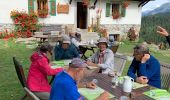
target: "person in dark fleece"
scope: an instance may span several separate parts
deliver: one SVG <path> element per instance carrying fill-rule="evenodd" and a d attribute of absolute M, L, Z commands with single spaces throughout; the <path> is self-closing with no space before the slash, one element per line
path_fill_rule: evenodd
<path fill-rule="evenodd" d="M 134 46 L 134 52 L 133 54 L 134 58 L 128 70 L 128 71 L 127 75 L 131 77 L 137 82 L 143 84 L 148 84 L 155 87 L 160 88 L 161 88 L 160 70 L 160 64 L 158 60 L 153 56 L 149 54 L 149 50 L 147 46 L 144 44 L 139 44 L 138 46 L 137 44 L 135 48 Z"/>

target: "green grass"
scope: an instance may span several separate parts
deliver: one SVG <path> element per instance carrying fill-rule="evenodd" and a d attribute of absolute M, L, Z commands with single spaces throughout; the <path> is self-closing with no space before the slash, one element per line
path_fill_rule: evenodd
<path fill-rule="evenodd" d="M 12 59 L 13 55 L 14 56 L 22 63 L 26 75 L 28 73 L 28 69 L 30 64 L 30 60 L 29 59 L 34 50 L 26 48 L 25 44 L 18 44 L 14 43 L 14 40 L 6 41 L 0 40 L 0 83 L 0 100 L 17 100 L 21 98 L 24 94 L 25 93 L 22 88 L 21 84 L 20 84 L 15 71 L 14 65 Z M 132 56 L 133 48 L 137 43 L 138 42 L 132 42 L 126 41 L 120 45 L 118 51 L 119 52 L 126 55 Z M 157 52 L 151 52 L 151 54 L 152 54 L 161 61 L 163 62 L 167 62 L 168 64 L 170 57 L 170 52 L 166 50 L 167 51 L 164 50 Z M 124 75 L 126 75 L 128 68 L 131 62 L 129 61 L 127 61 L 126 66 L 124 69 L 123 74 Z M 92 52 L 88 51 L 86 55 L 88 56 L 92 55 Z"/>
<path fill-rule="evenodd" d="M 29 66 L 30 63 L 29 58 L 33 51 L 32 49 L 27 49 L 25 45 L 23 44 L 15 44 L 13 40 L 11 41 L 6 41 L 0 40 L 0 74 L 1 72 L 0 77 L 0 100 L 17 100 L 23 96 L 24 94 L 24 92 L 18 80 L 15 70 L 12 58 L 14 56 L 21 62 L 25 71 L 25 75 L 27 73 Z"/>

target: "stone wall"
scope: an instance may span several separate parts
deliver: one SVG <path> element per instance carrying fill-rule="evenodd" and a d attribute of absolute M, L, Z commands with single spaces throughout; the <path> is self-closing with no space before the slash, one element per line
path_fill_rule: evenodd
<path fill-rule="evenodd" d="M 137 24 L 103 24 L 105 25 L 101 25 L 101 27 L 107 29 L 108 34 L 120 34 L 121 41 L 122 39 L 126 39 L 127 38 L 127 34 L 130 28 L 133 27 L 134 27 L 138 35 L 140 30 L 141 25 Z"/>
<path fill-rule="evenodd" d="M 5 32 L 7 30 L 9 32 L 13 31 L 14 29 L 14 25 L 12 24 L 0 24 L 0 32 Z"/>
<path fill-rule="evenodd" d="M 39 30 L 45 32 L 56 31 L 60 31 L 65 33 L 66 31 L 66 33 L 69 32 L 74 32 L 76 29 L 74 25 L 75 24 L 62 24 L 64 25 L 60 24 L 44 24 L 46 25 L 42 25 L 44 26 Z M 6 31 L 7 29 L 8 32 L 13 31 L 15 26 L 13 25 L 15 24 L 0 24 L 0 32 Z"/>

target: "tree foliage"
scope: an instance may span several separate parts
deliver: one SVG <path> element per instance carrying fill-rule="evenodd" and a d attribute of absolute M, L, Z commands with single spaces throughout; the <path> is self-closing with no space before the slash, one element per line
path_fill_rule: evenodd
<path fill-rule="evenodd" d="M 166 28 L 169 33 L 170 31 L 170 13 L 161 13 L 159 14 L 147 16 L 142 17 L 142 21 L 141 25 L 140 36 L 142 38 L 147 42 L 149 43 L 153 43 L 158 44 L 162 42 L 166 43 L 166 41 L 165 37 L 161 36 L 156 32 L 157 30 L 157 26 L 161 26 L 165 28 L 165 30 Z"/>

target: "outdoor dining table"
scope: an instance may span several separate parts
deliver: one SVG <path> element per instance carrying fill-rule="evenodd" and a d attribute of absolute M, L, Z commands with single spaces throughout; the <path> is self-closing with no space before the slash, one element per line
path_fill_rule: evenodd
<path fill-rule="evenodd" d="M 44 43 L 47 38 L 48 40 L 48 35 L 35 35 L 32 37 L 38 38 L 36 39 L 40 39 L 39 43 L 40 41 L 40 43 Z"/>
<path fill-rule="evenodd" d="M 148 85 L 138 88 L 132 90 L 132 92 L 130 93 L 123 92 L 122 87 L 124 87 L 120 84 L 114 88 L 112 88 L 112 83 L 111 81 L 112 77 L 107 75 L 107 74 L 96 73 L 92 73 L 91 75 L 83 79 L 82 81 L 86 81 L 85 82 L 89 81 L 89 82 L 93 80 L 94 79 L 96 79 L 98 81 L 97 84 L 99 87 L 105 90 L 110 93 L 115 97 L 111 98 L 111 100 L 120 100 L 121 96 L 127 96 L 127 97 L 131 99 L 129 100 L 156 100 L 144 94 L 144 92 L 149 91 L 151 89 L 155 89 L 157 88 Z"/>
<path fill-rule="evenodd" d="M 85 55 L 85 54 L 87 51 L 88 50 L 93 51 L 91 52 L 95 53 L 95 50 L 94 49 L 98 47 L 94 44 L 82 43 L 80 43 L 79 46 L 79 48 L 82 53 L 82 58 L 83 56 L 86 60 L 87 58 Z"/>
<path fill-rule="evenodd" d="M 125 96 L 129 98 L 128 100 L 155 100 L 154 97 L 149 97 L 151 89 L 152 90 L 158 90 L 162 91 L 166 94 L 169 95 L 167 99 L 167 96 L 165 100 L 169 100 L 170 100 L 169 97 L 170 99 L 170 92 L 169 94 L 166 90 L 162 90 L 155 87 L 149 85 L 145 85 L 139 86 L 135 88 L 133 88 L 131 93 L 127 93 L 123 91 L 123 87 L 122 84 L 117 84 L 119 85 L 114 88 L 113 89 L 112 80 L 113 76 L 110 76 L 107 74 L 98 73 L 99 69 L 99 68 L 90 69 L 88 68 L 89 69 L 85 70 L 86 75 L 85 76 L 81 81 L 82 82 L 90 82 L 94 80 L 97 80 L 97 83 L 96 83 L 98 87 L 110 93 L 113 97 L 112 96 L 111 100 L 121 100 L 120 98 L 123 96 Z M 53 66 L 53 68 L 56 68 L 64 66 L 69 64 L 70 61 L 71 63 L 71 59 L 69 59 L 67 60 L 53 61 L 53 63 L 60 65 L 58 66 Z M 83 95 L 85 99 L 90 100 L 92 99 L 87 99 L 86 96 L 85 97 L 82 93 L 82 97 Z M 89 92 L 90 97 L 91 96 L 91 92 Z M 123 76 L 118 77 L 121 78 L 123 78 Z M 53 78 L 50 83 L 53 81 L 54 77 Z M 146 94 L 147 91 L 147 94 L 149 94 L 149 95 L 147 95 Z M 160 99 L 163 100 L 165 99 Z M 162 92 L 161 94 L 163 94 Z M 156 95 L 158 95 L 157 93 Z"/>

